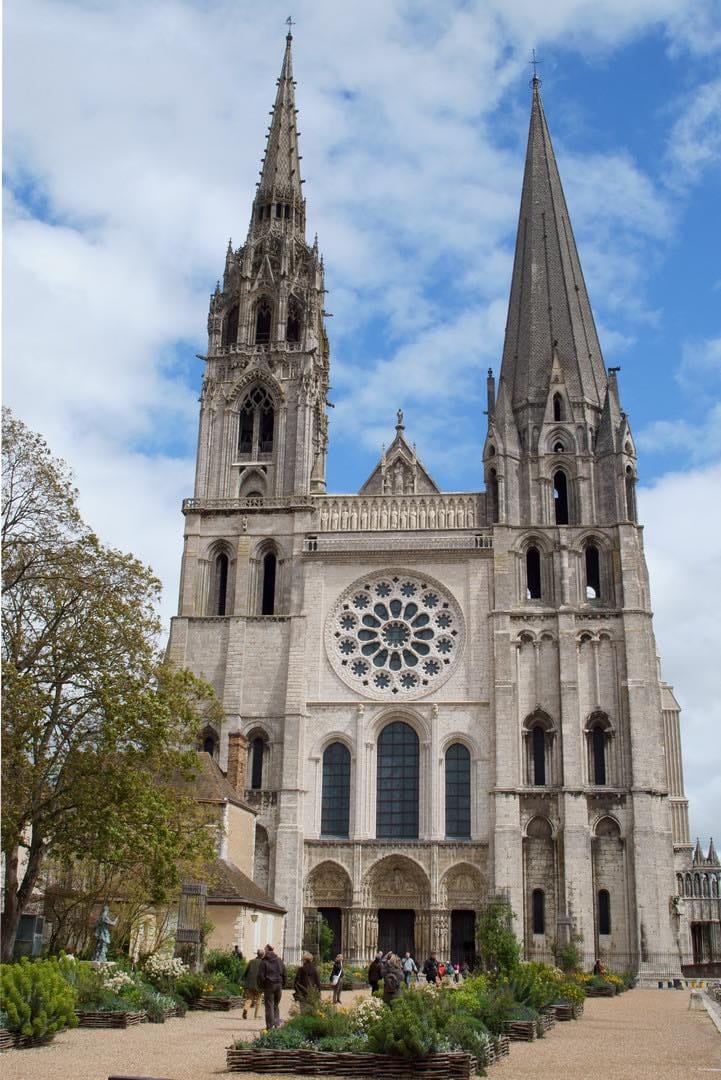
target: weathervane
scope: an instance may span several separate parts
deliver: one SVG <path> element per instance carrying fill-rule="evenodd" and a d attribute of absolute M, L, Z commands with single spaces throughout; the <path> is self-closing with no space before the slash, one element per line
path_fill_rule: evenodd
<path fill-rule="evenodd" d="M 291 15 L 289 15 L 285 22 L 288 27 L 288 37 L 292 36 L 292 29 L 293 25 L 296 25 L 293 20 Z"/>
<path fill-rule="evenodd" d="M 540 80 L 537 73 L 537 67 L 543 62 L 536 58 L 535 47 L 532 51 L 532 59 L 528 62 L 533 68 L 533 76 L 532 85 L 540 85 Z"/>

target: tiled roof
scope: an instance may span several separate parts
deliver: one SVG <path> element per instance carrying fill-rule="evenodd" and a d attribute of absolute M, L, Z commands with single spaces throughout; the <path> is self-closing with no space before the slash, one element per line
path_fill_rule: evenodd
<path fill-rule="evenodd" d="M 255 810 L 247 804 L 231 784 L 213 757 L 206 752 L 198 752 L 198 773 L 190 780 L 179 777 L 175 780 L 176 785 L 188 794 L 192 794 L 199 802 L 220 803 L 229 802 L 255 814 Z"/>
<path fill-rule="evenodd" d="M 275 903 L 264 890 L 232 863 L 223 859 L 216 859 L 207 867 L 208 903 L 242 903 L 249 906 L 284 914 L 286 909 Z"/>

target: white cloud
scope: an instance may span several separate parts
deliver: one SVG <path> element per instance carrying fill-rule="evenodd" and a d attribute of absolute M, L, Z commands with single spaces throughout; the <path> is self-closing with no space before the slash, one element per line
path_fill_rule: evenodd
<path fill-rule="evenodd" d="M 705 170 L 721 162 L 721 77 L 695 87 L 684 104 L 683 111 L 674 124 L 669 138 L 668 156 L 675 173 L 676 182 L 691 183 L 698 181 Z"/>
<path fill-rule="evenodd" d="M 721 403 L 718 398 L 721 387 L 721 336 L 697 342 L 685 343 L 682 349 L 682 358 L 675 377 L 686 399 L 693 402 L 695 418 L 679 417 L 671 420 L 661 419 L 651 422 L 639 434 L 637 440 L 639 448 L 651 453 L 682 451 L 686 459 L 694 464 L 716 460 L 721 456 Z"/>
<path fill-rule="evenodd" d="M 665 679 L 672 683 L 682 708 L 682 734 L 686 788 L 690 798 L 690 812 L 692 833 L 704 836 L 719 835 L 718 809 L 721 804 L 721 740 L 717 737 L 721 726 L 721 668 L 718 661 L 721 579 L 721 463 L 691 471 L 666 475 L 649 488 L 639 489 L 639 514 L 645 526 L 646 551 L 650 574 L 655 631 Z"/>

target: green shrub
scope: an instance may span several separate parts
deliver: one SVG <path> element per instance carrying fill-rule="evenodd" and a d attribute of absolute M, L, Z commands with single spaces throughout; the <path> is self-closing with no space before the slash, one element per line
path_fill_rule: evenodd
<path fill-rule="evenodd" d="M 149 1023 L 164 1023 L 169 1012 L 175 1008 L 176 1004 L 175 999 L 171 996 L 163 994 L 147 986 L 142 993 L 141 1000 L 141 1008 L 146 1012 Z"/>
<path fill-rule="evenodd" d="M 373 1052 L 390 1054 L 413 1060 L 424 1057 L 434 1049 L 439 1040 L 438 1033 L 432 1019 L 432 1003 L 429 995 L 417 993 L 405 993 L 393 1002 L 369 1029 L 367 1036 L 369 1049 Z M 429 1000 L 427 1005 L 423 1001 L 427 996 Z"/>
<path fill-rule="evenodd" d="M 319 1050 L 333 1052 L 368 1052 L 368 1046 L 367 1040 L 364 1036 L 356 1034 L 342 1034 L 340 1035 L 332 1035 L 326 1036 L 319 1040 L 317 1044 L 314 1044 Z"/>
<path fill-rule="evenodd" d="M 191 1008 L 196 1004 L 200 997 L 213 990 L 213 983 L 206 974 L 190 972 L 178 979 L 175 985 L 175 995 L 180 998 Z"/>
<path fill-rule="evenodd" d="M 482 1022 L 470 1014 L 463 1012 L 457 1012 L 449 1018 L 442 1035 L 450 1050 L 460 1050 L 468 1052 L 474 1057 L 478 1070 L 484 1070 L 489 1062 L 488 1050 L 489 1040 L 488 1031 Z"/>
<path fill-rule="evenodd" d="M 215 949 L 207 952 L 205 956 L 204 966 L 205 972 L 219 973 L 225 976 L 230 983 L 237 985 L 242 985 L 244 974 L 248 963 L 231 951 Z"/>
<path fill-rule="evenodd" d="M 306 1039 L 302 1031 L 298 1030 L 293 1023 L 289 1023 L 279 1028 L 272 1028 L 262 1034 L 252 1045 L 257 1048 L 280 1049 L 311 1049 L 316 1048 L 314 1044 Z M 236 1045 L 239 1048 L 246 1048 L 247 1044 L 240 1040 Z"/>
<path fill-rule="evenodd" d="M 77 1022 L 74 1012 L 76 997 L 75 991 L 62 973 L 62 967 L 58 960 L 50 959 L 30 962 L 26 957 L 17 963 L 2 965 L 0 969 L 0 982 L 3 1006 L 7 1016 L 8 1029 L 31 1039 L 41 1040 L 68 1026 L 75 1026 Z"/>

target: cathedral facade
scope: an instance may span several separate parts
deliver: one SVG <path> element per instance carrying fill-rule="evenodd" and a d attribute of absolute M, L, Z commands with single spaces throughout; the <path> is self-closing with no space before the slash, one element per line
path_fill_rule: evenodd
<path fill-rule="evenodd" d="M 540 95 L 535 79 L 506 335 L 498 382 L 487 373 L 488 432 L 479 435 L 479 492 L 442 492 L 419 459 L 399 411 L 391 443 L 359 494 L 329 494 L 325 483 L 330 352 L 324 321 L 324 268 L 317 241 L 307 242 L 289 34 L 246 243 L 226 255 L 224 274 L 210 301 L 194 497 L 187 499 L 179 611 L 172 625 L 168 656 L 211 681 L 225 710 L 222 730 L 207 729 L 203 745 L 225 766 L 247 755 L 243 795 L 257 810 L 255 878 L 288 912 L 284 953 L 293 962 L 318 911 L 330 922 L 338 946 L 350 960 L 365 961 L 378 947 L 472 959 L 477 915 L 491 896 L 509 900 L 526 956 L 548 957 L 555 946 L 575 939 L 585 952 L 647 973 L 674 970 L 689 956 L 691 935 L 677 883 L 692 858 L 681 767 L 678 705 L 659 675 L 642 533 L 636 510 L 636 450 L 614 371 L 604 365 Z"/>

